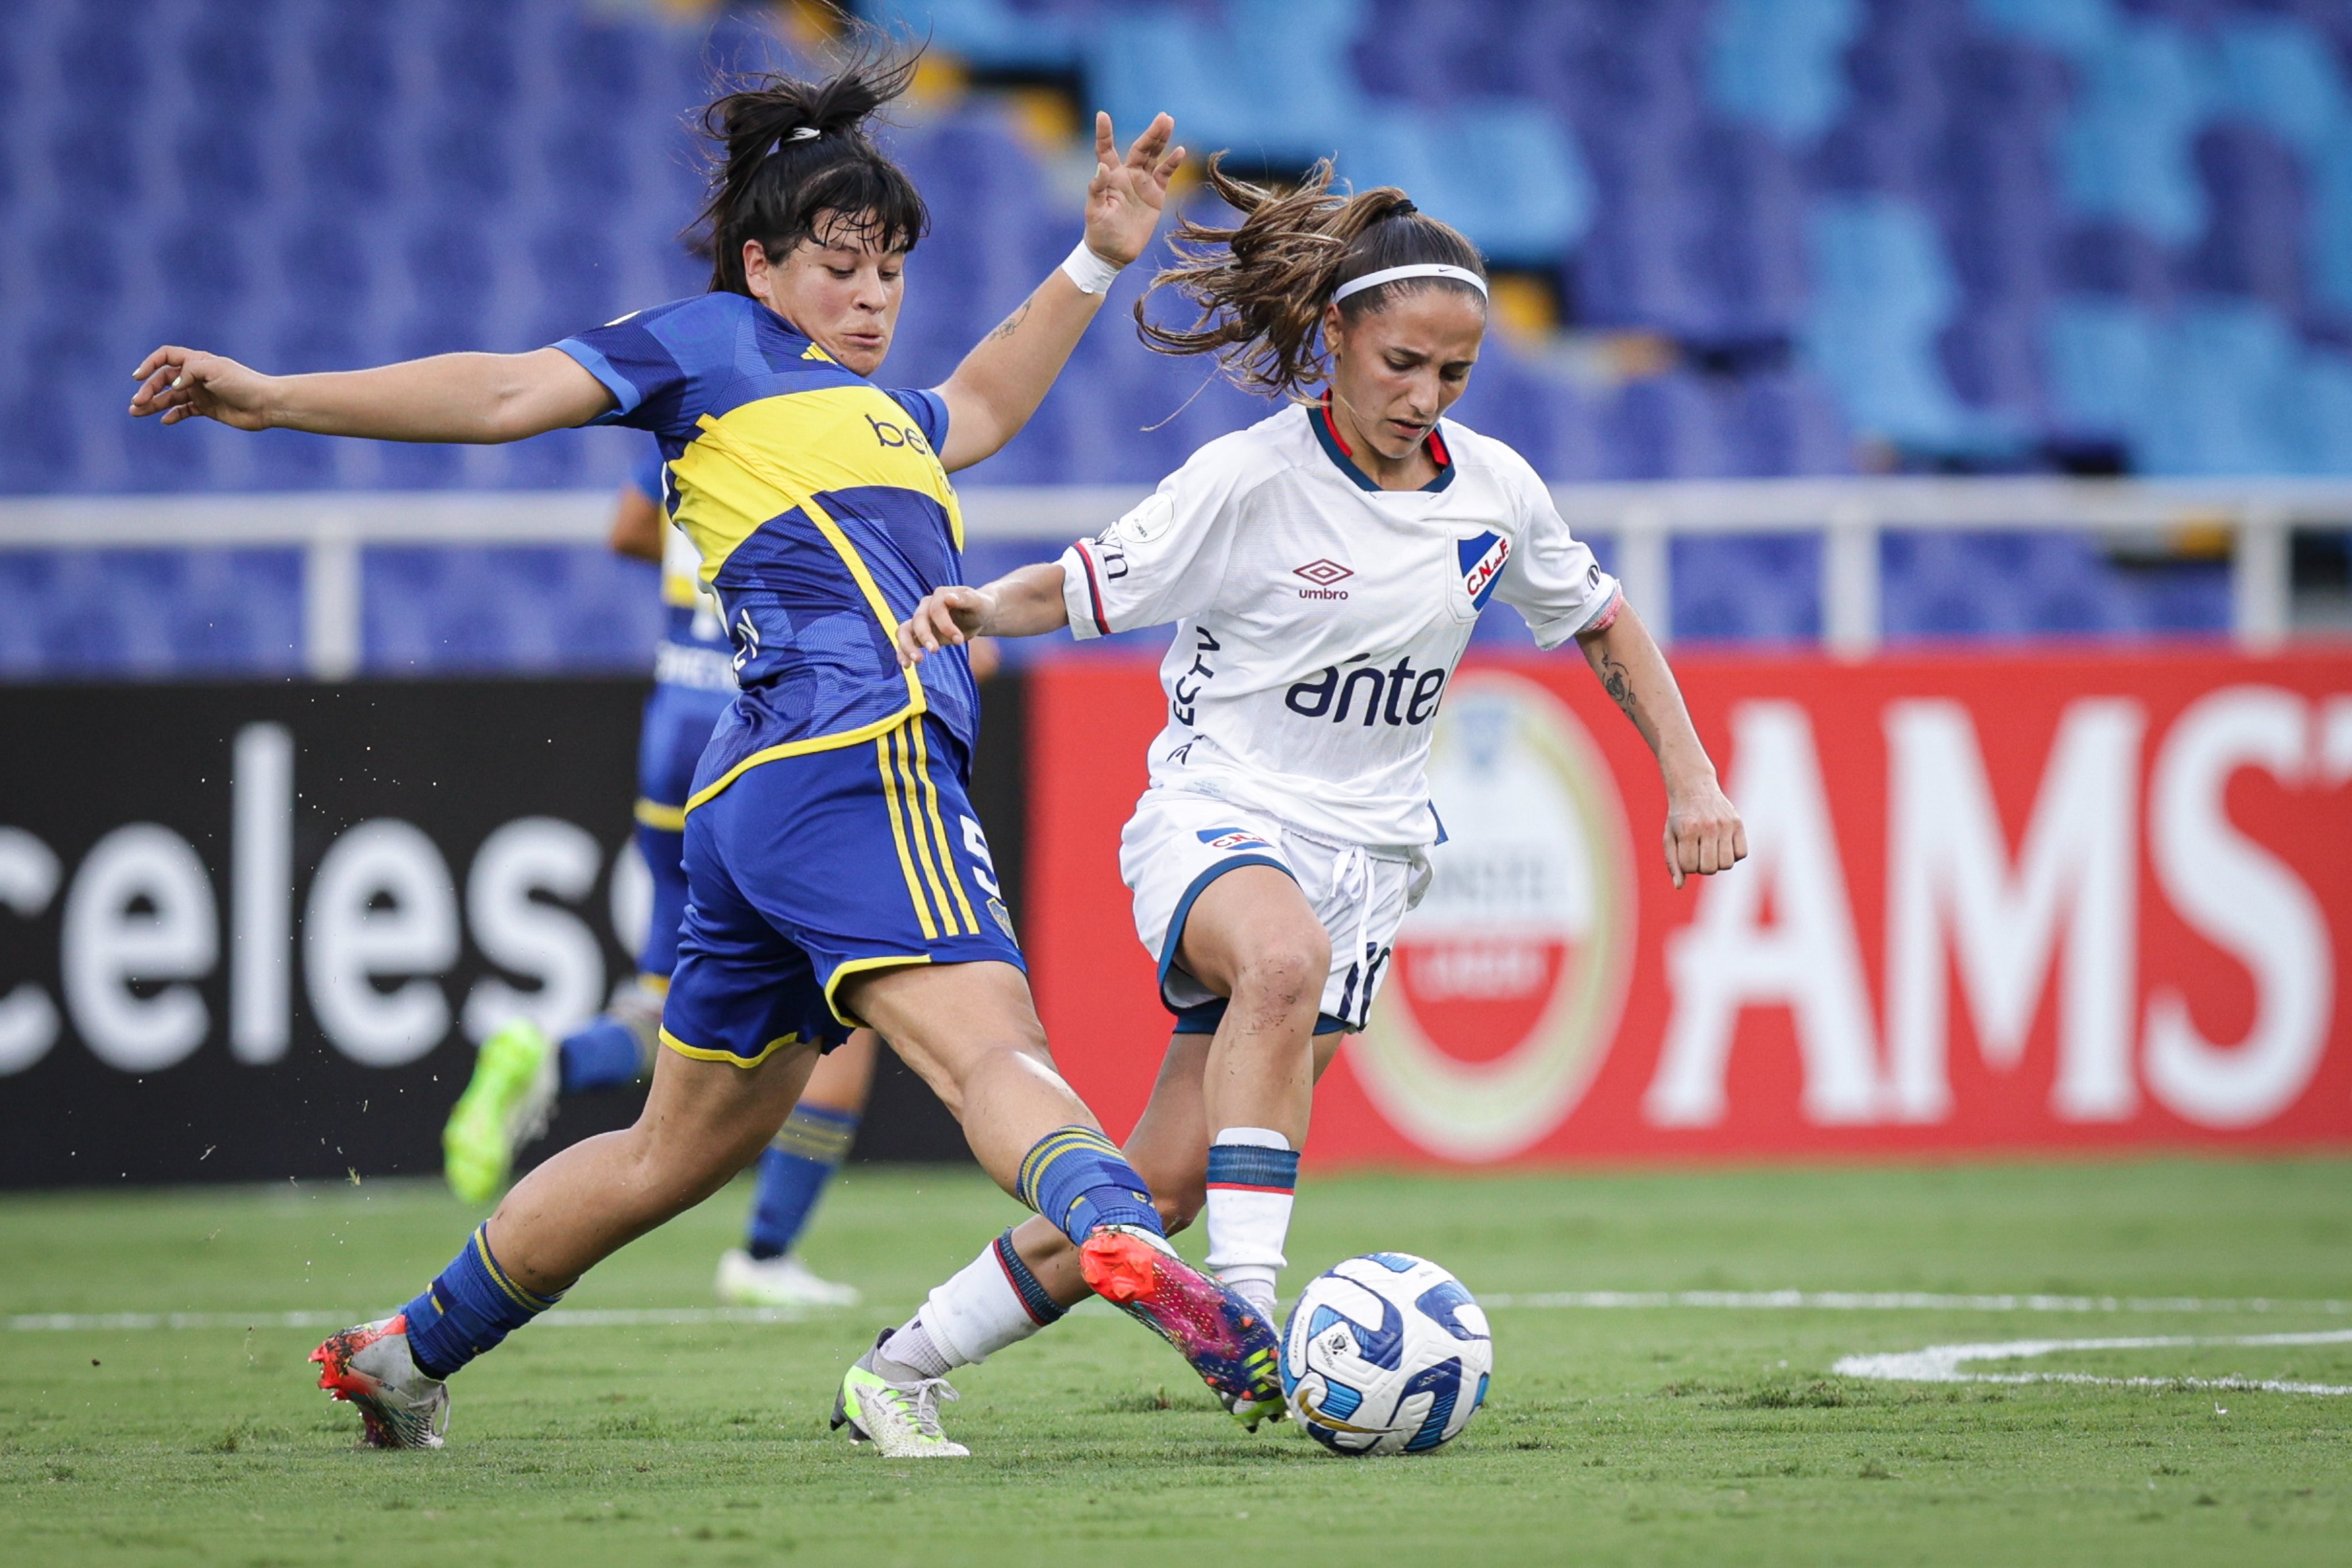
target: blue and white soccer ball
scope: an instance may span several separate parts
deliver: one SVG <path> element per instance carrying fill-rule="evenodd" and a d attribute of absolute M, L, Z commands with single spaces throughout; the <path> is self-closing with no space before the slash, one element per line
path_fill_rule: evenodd
<path fill-rule="evenodd" d="M 1312 1437 L 1337 1454 L 1363 1455 L 1426 1452 L 1459 1436 L 1486 1397 L 1492 1369 L 1492 1344 L 1486 1315 L 1461 1282 L 1438 1264 L 1404 1253 L 1377 1252 L 1346 1260 L 1308 1283 L 1291 1312 L 1282 1344 L 1281 1373 L 1289 1411 Z"/>

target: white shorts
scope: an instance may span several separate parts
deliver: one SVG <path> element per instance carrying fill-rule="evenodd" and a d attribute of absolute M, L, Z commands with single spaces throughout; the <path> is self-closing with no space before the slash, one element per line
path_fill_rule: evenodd
<path fill-rule="evenodd" d="M 1138 935 L 1157 965 L 1162 1001 L 1178 1018 L 1177 1032 L 1213 1032 L 1227 1003 L 1175 963 L 1186 918 L 1198 895 L 1221 874 L 1244 866 L 1262 863 L 1287 873 L 1298 885 L 1329 936 L 1332 963 L 1320 1002 L 1317 1033 L 1361 1030 L 1387 967 L 1399 924 L 1427 886 L 1431 873 L 1428 858 L 1413 851 L 1374 851 L 1309 838 L 1275 818 L 1203 794 L 1155 787 L 1145 793 L 1121 834 L 1121 876 L 1132 892 Z"/>

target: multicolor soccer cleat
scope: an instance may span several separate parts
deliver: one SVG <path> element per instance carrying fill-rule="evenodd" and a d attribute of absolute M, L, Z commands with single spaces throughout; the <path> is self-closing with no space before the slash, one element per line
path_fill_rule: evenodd
<path fill-rule="evenodd" d="M 318 1385 L 338 1400 L 353 1404 L 362 1416 L 362 1446 L 388 1448 L 436 1448 L 443 1446 L 450 1403 L 446 1383 L 424 1374 L 411 1357 L 404 1313 L 334 1333 L 308 1358 L 322 1367 Z"/>
<path fill-rule="evenodd" d="M 942 1458 L 969 1457 L 970 1449 L 946 1437 L 938 1418 L 940 1401 L 956 1401 L 959 1396 L 944 1378 L 923 1378 L 906 1384 L 887 1381 L 873 1367 L 875 1357 L 892 1332 L 885 1329 L 871 1349 L 845 1373 L 830 1422 L 834 1430 L 847 1427 L 853 1443 L 871 1443 L 881 1456 L 897 1458 Z"/>
<path fill-rule="evenodd" d="M 1090 1289 L 1157 1333 L 1181 1354 L 1234 1418 L 1254 1432 L 1262 1419 L 1281 1419 L 1286 1408 L 1279 1374 L 1279 1343 L 1269 1319 L 1232 1289 L 1184 1263 L 1163 1239 L 1132 1227 L 1105 1226 L 1087 1238 L 1079 1249 L 1083 1277 Z"/>
<path fill-rule="evenodd" d="M 443 1134 L 446 1176 L 453 1191 L 467 1203 L 486 1203 L 498 1197 L 508 1182 L 516 1152 L 546 1131 L 559 1085 L 560 1060 L 554 1045 L 533 1023 L 519 1019 L 481 1043 L 471 1079 L 453 1109 Z"/>

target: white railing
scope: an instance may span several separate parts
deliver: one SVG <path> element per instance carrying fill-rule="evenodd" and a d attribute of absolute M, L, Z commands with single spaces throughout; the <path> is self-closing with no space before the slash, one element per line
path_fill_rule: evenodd
<path fill-rule="evenodd" d="M 1657 633 L 1671 639 L 1671 539 L 1677 534 L 1821 532 L 1824 643 L 1841 655 L 1865 656 L 1880 643 L 1879 537 L 1887 529 L 2070 528 L 2163 536 L 2184 528 L 2220 527 L 2231 531 L 2234 636 L 2248 649 L 2275 648 L 2290 631 L 2289 534 L 2295 526 L 2352 526 L 2352 482 L 2331 480 L 2078 480 L 2037 478 L 1891 478 L 1658 482 L 1554 486 L 1555 502 L 1580 534 L 1611 538 L 1619 575 Z M 596 543 L 604 537 L 613 501 L 606 491 L 269 494 L 233 496 L 0 498 L 0 549 L 278 546 L 304 549 L 306 666 L 320 679 L 344 678 L 359 668 L 362 547 L 394 543 Z M 971 539 L 1060 544 L 1099 529 L 1143 497 L 1144 486 L 973 486 L 961 493 Z"/>

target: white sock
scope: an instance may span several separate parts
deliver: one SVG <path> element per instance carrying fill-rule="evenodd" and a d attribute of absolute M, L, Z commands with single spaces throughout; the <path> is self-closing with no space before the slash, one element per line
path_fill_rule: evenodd
<path fill-rule="evenodd" d="M 1217 1132 L 1209 1156 L 1206 1198 L 1206 1218 L 1209 1244 L 1208 1265 L 1220 1280 L 1272 1317 L 1279 1272 L 1286 1263 L 1284 1246 L 1294 1204 L 1297 1158 L 1285 1134 L 1260 1127 L 1229 1127 Z"/>
<path fill-rule="evenodd" d="M 982 1362 L 994 1353 L 1028 1337 L 1062 1316 L 1066 1311 L 1050 1299 L 1015 1251 L 1009 1229 L 961 1270 L 932 1291 L 923 1307 L 885 1343 L 880 1355 L 931 1377 L 956 1367 Z M 904 1335 L 904 1348 L 920 1360 L 900 1353 Z"/>

